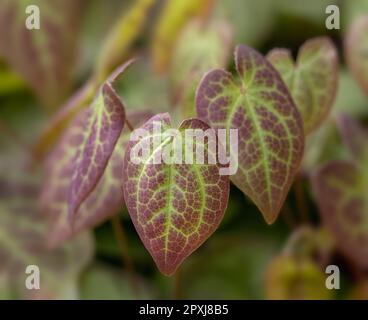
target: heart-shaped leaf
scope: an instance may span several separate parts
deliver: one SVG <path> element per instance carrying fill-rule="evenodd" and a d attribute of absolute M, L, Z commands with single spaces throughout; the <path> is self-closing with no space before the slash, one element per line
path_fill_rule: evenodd
<path fill-rule="evenodd" d="M 82 1 L 77 0 L 2 0 L 0 6 L 0 53 L 10 65 L 17 72 L 24 78 L 46 106 L 55 107 L 62 101 L 70 88 L 76 53 L 76 38 L 80 17 Z M 30 4 L 38 6 L 40 13 L 40 29 L 27 29 L 25 23 L 27 18 L 26 9 Z"/>
<path fill-rule="evenodd" d="M 345 161 L 335 161 L 327 164 L 315 172 L 312 177 L 313 188 L 317 203 L 325 225 L 329 228 L 335 238 L 338 245 L 343 253 L 358 265 L 368 269 L 368 210 L 367 193 L 368 191 L 367 176 L 362 173 L 355 164 Z"/>
<path fill-rule="evenodd" d="M 172 94 L 174 103 L 179 106 L 182 112 L 185 117 L 193 117 L 195 114 L 195 108 L 194 104 L 195 98 L 195 92 L 199 82 L 204 73 L 211 69 L 225 67 L 230 56 L 232 45 L 232 30 L 230 25 L 224 21 L 222 21 L 204 26 L 200 20 L 194 20 L 186 26 L 177 43 L 174 50 L 173 57 L 170 69 L 170 77 L 172 89 Z"/>
<path fill-rule="evenodd" d="M 186 257 L 198 248 L 217 228 L 222 219 L 227 205 L 229 192 L 229 181 L 228 176 L 218 174 L 221 167 L 218 163 L 211 164 L 207 161 L 200 165 L 197 160 L 194 164 L 185 164 L 177 163 L 168 164 L 164 161 L 158 161 L 158 165 L 151 159 L 156 159 L 160 154 L 170 150 L 176 153 L 177 141 L 173 136 L 165 135 L 166 130 L 171 129 L 170 118 L 169 114 L 158 114 L 145 123 L 140 129 L 147 131 L 148 135 L 129 142 L 125 155 L 123 173 L 124 196 L 128 210 L 137 231 L 145 246 L 155 261 L 160 271 L 167 275 L 173 274 Z M 210 126 L 197 119 L 184 120 L 176 134 L 181 137 L 184 146 L 187 142 L 185 135 L 186 129 L 208 130 Z M 138 163 L 133 151 L 137 146 L 149 148 L 149 154 L 145 161 Z M 208 147 L 209 142 L 195 140 L 193 146 L 203 149 L 205 154 L 204 159 L 208 159 L 206 155 L 211 152 Z M 156 146 L 154 129 L 156 125 L 160 125 L 162 142 Z"/>
<path fill-rule="evenodd" d="M 43 211 L 50 217 L 51 223 L 49 238 L 49 245 L 53 247 L 57 246 L 64 241 L 86 229 L 94 227 L 118 212 L 124 206 L 122 187 L 122 173 L 124 153 L 126 145 L 129 140 L 129 136 L 130 132 L 128 128 L 124 128 L 116 144 L 113 152 L 103 173 L 92 192 L 91 192 L 80 206 L 77 214 L 72 222 L 73 228 L 71 226 L 68 216 L 68 204 L 67 202 L 68 192 L 75 169 L 75 165 L 73 161 L 78 150 L 80 143 L 83 138 L 83 124 L 87 110 L 83 110 L 68 129 L 55 149 L 51 154 L 47 160 L 45 178 L 42 191 L 41 200 Z M 140 111 L 128 113 L 129 120 L 133 126 L 137 126 L 143 123 L 153 115 L 149 112 Z"/>
<path fill-rule="evenodd" d="M 77 152 L 72 162 L 75 163 L 74 172 L 69 191 L 68 199 L 69 209 L 69 217 L 73 218 L 79 207 L 95 187 L 103 174 L 112 153 L 119 138 L 125 122 L 125 108 L 119 97 L 112 87 L 112 82 L 128 67 L 133 63 L 132 59 L 118 68 L 100 88 L 92 104 L 87 111 L 83 120 L 83 137 Z"/>
<path fill-rule="evenodd" d="M 338 56 L 336 48 L 330 39 L 326 37 L 320 37 L 309 40 L 303 44 L 299 51 L 296 63 L 294 63 L 292 56 L 289 50 L 285 49 L 273 49 L 266 57 L 280 73 L 291 93 L 295 103 L 301 114 L 304 124 L 304 129 L 306 134 L 311 132 L 321 125 L 328 115 L 336 97 L 338 82 Z"/>
<path fill-rule="evenodd" d="M 36 199 L 38 195 L 38 182 L 28 178 L 27 173 L 14 167 L 22 176 L 18 180 L 1 177 L 0 202 L 0 274 L 4 276 L 7 281 L 7 286 L 13 297 L 20 299 L 74 299 L 78 298 L 77 280 L 80 273 L 92 258 L 93 248 L 92 238 L 87 234 L 81 234 L 78 238 L 55 250 L 47 250 L 47 226 L 43 215 L 39 212 Z M 29 290 L 24 286 L 27 277 L 26 268 L 31 265 L 39 266 L 41 282 L 39 290 Z"/>
<path fill-rule="evenodd" d="M 349 69 L 364 92 L 368 94 L 368 16 L 364 15 L 354 21 L 351 26 L 346 36 L 344 44 L 344 48 L 346 60 L 348 65 Z"/>
<path fill-rule="evenodd" d="M 172 51 L 178 36 L 187 22 L 196 17 L 206 18 L 213 5 L 214 0 L 204 0 L 200 1 L 194 0 L 177 0 L 175 1 L 165 0 L 163 8 L 157 25 L 154 32 L 152 43 L 152 56 L 155 69 L 160 72 L 165 71 L 170 64 Z"/>
<path fill-rule="evenodd" d="M 286 86 L 278 73 L 262 55 L 250 47 L 241 45 L 236 48 L 235 55 L 236 68 L 240 79 L 237 83 L 229 72 L 222 70 L 213 70 L 206 74 L 199 85 L 196 95 L 196 105 L 198 117 L 210 124 L 212 128 L 238 129 L 238 146 L 239 154 L 238 159 L 234 159 L 238 164 L 238 172 L 231 177 L 232 182 L 255 202 L 268 223 L 273 223 L 276 219 L 302 159 L 304 144 L 304 135 L 302 121 L 299 113 L 295 106 Z M 230 157 L 236 155 L 231 146 Z"/>

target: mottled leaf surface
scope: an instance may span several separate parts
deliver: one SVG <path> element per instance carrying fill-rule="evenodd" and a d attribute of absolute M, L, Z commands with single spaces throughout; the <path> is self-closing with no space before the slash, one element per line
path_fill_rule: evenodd
<path fill-rule="evenodd" d="M 204 74 L 211 69 L 225 67 L 231 54 L 232 46 L 232 28 L 227 22 L 221 21 L 205 25 L 199 20 L 195 20 L 187 25 L 176 44 L 170 69 L 170 79 L 172 94 L 172 99 L 177 106 L 182 110 L 184 117 L 191 117 L 195 116 L 195 92 L 199 82 Z"/>
<path fill-rule="evenodd" d="M 334 102 L 337 91 L 338 79 L 338 56 L 336 48 L 330 39 L 326 37 L 320 37 L 306 41 L 300 49 L 296 62 L 294 62 L 290 51 L 286 49 L 275 49 L 270 52 L 267 57 L 268 59 L 280 73 L 291 93 L 295 103 L 301 114 L 304 124 L 305 133 L 307 134 L 318 128 L 328 115 L 331 108 Z"/>
<path fill-rule="evenodd" d="M 194 0 L 177 0 L 175 1 L 165 0 L 164 5 L 157 24 L 154 31 L 152 42 L 152 56 L 155 69 L 160 72 L 165 71 L 170 64 L 172 51 L 178 36 L 179 36 L 185 25 L 192 19 L 198 17 L 205 18 L 212 7 L 214 0 L 204 0 L 200 1 Z"/>
<path fill-rule="evenodd" d="M 46 106 L 55 107 L 64 99 L 70 87 L 76 54 L 76 48 L 82 1 L 78 0 L 2 0 L 0 6 L 0 53 L 15 71 L 19 73 L 24 78 Z M 26 18 L 31 15 L 25 13 L 28 5 L 37 5 L 40 10 L 40 30 L 28 30 L 25 25 Z"/>
<path fill-rule="evenodd" d="M 319 209 L 325 224 L 331 231 L 339 247 L 344 254 L 361 267 L 368 268 L 368 207 L 367 196 L 368 192 L 367 175 L 364 175 L 355 164 L 345 161 L 335 161 L 327 164 L 315 172 L 312 179 L 314 192 Z"/>
<path fill-rule="evenodd" d="M 166 148 L 173 148 L 173 136 L 162 136 L 162 141 L 155 149 L 151 137 L 152 129 L 155 123 L 160 123 L 163 131 L 171 128 L 169 114 L 158 114 L 145 123 L 141 128 L 149 131 L 150 135 L 137 141 L 131 140 L 128 145 L 125 156 L 123 174 L 124 196 L 128 210 L 139 236 L 155 261 L 160 271 L 167 275 L 173 274 L 186 257 L 194 251 L 215 231 L 221 221 L 228 202 L 229 188 L 228 176 L 219 176 L 220 164 L 210 164 L 206 161 L 202 164 L 167 164 L 163 162 L 156 164 L 152 161 L 160 152 L 164 152 Z M 151 146 L 149 156 L 143 163 L 135 164 L 131 149 L 138 143 Z M 184 121 L 179 128 L 179 132 L 185 144 L 184 129 L 197 129 L 206 130 L 210 127 L 198 119 L 190 119 Z M 203 143 L 195 141 L 194 146 L 201 145 L 205 151 L 205 159 L 207 159 L 208 149 L 208 141 Z"/>
<path fill-rule="evenodd" d="M 210 124 L 213 128 L 238 129 L 238 147 L 239 153 L 238 160 L 238 170 L 236 174 L 230 177 L 233 183 L 255 202 L 268 223 L 273 223 L 277 217 L 303 156 L 304 140 L 303 124 L 299 113 L 295 106 L 286 86 L 278 73 L 262 55 L 250 47 L 241 45 L 236 48 L 235 55 L 235 61 L 239 79 L 234 79 L 230 73 L 224 70 L 214 70 L 207 73 L 202 80 L 197 90 L 196 99 L 197 114 L 199 118 Z M 235 146 L 231 146 L 230 155 L 236 154 L 232 150 Z"/>
<path fill-rule="evenodd" d="M 360 86 L 364 92 L 368 94 L 368 16 L 364 15 L 354 21 L 350 27 L 348 32 L 345 38 L 344 46 L 346 61 L 350 71 L 353 75 Z"/>
<path fill-rule="evenodd" d="M 100 88 L 93 102 L 85 114 L 83 121 L 83 137 L 74 159 L 72 162 L 75 163 L 73 175 L 68 195 L 69 217 L 71 220 L 77 212 L 79 207 L 94 188 L 103 174 L 112 153 L 119 138 L 125 123 L 125 108 L 122 102 L 112 86 L 113 81 L 130 66 L 133 61 L 132 59 L 115 70 L 104 84 Z"/>
<path fill-rule="evenodd" d="M 119 211 L 124 206 L 122 187 L 122 173 L 124 153 L 125 147 L 129 139 L 129 128 L 124 128 L 115 146 L 114 150 L 102 175 L 98 181 L 94 189 L 87 197 L 78 210 L 78 214 L 74 216 L 73 225 L 73 229 L 68 218 L 68 195 L 71 182 L 75 168 L 73 161 L 83 139 L 83 120 L 87 110 L 83 110 L 68 129 L 56 147 L 47 160 L 45 178 L 42 191 L 41 200 L 43 212 L 49 216 L 50 220 L 49 244 L 53 247 L 58 245 L 64 241 L 86 229 L 91 228 L 97 225 Z M 133 126 L 141 124 L 151 116 L 151 112 L 136 112 L 128 113 L 128 117 Z"/>
<path fill-rule="evenodd" d="M 47 227 L 44 217 L 38 209 L 37 200 L 39 187 L 35 181 L 26 179 L 26 173 L 22 171 L 22 177 L 16 181 L 1 177 L 0 204 L 0 273 L 7 282 L 5 290 L 12 298 L 23 299 L 78 299 L 78 277 L 81 271 L 91 259 L 93 250 L 92 239 L 88 234 L 81 234 L 78 238 L 55 250 L 48 250 L 47 245 Z M 28 265 L 37 265 L 40 269 L 41 280 L 40 290 L 27 290 L 25 286 L 26 275 L 25 271 Z"/>

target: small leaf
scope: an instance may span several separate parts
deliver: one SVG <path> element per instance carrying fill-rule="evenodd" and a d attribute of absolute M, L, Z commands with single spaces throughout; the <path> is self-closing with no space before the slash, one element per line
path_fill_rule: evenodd
<path fill-rule="evenodd" d="M 183 261 L 187 257 L 201 245 L 218 227 L 222 219 L 227 205 L 229 192 L 229 182 L 228 177 L 219 175 L 220 164 L 199 164 L 169 164 L 163 163 L 155 164 L 149 159 L 157 156 L 167 148 L 175 148 L 175 143 L 172 136 L 165 137 L 163 133 L 161 137 L 163 141 L 158 148 L 150 151 L 149 157 L 144 163 L 135 164 L 131 150 L 135 145 L 148 143 L 151 150 L 154 143 L 151 135 L 137 141 L 131 140 L 127 148 L 124 160 L 123 176 L 124 196 L 130 216 L 141 239 L 155 261 L 158 268 L 164 275 L 172 275 Z M 141 128 L 151 133 L 155 124 L 159 123 L 163 131 L 171 129 L 170 118 L 169 114 L 158 114 L 145 123 Z M 185 140 L 184 129 L 197 129 L 206 130 L 210 127 L 196 118 L 183 121 L 178 130 L 184 144 Z M 202 143 L 195 141 L 194 146 L 200 145 L 208 153 L 208 142 Z"/>
<path fill-rule="evenodd" d="M 296 63 L 293 60 L 290 51 L 286 49 L 274 49 L 268 54 L 267 58 L 280 73 L 291 93 L 295 103 L 301 114 L 303 119 L 305 133 L 307 134 L 318 128 L 326 118 L 334 102 L 337 91 L 338 80 L 339 76 L 338 71 L 338 56 L 336 48 L 330 39 L 326 37 L 319 37 L 307 41 L 300 49 Z"/>
<path fill-rule="evenodd" d="M 51 221 L 49 236 L 49 246 L 52 247 L 58 246 L 66 240 L 86 229 L 94 227 L 118 212 L 124 206 L 122 187 L 122 173 L 124 153 L 126 145 L 129 140 L 129 130 L 124 128 L 118 140 L 104 172 L 93 191 L 87 197 L 80 207 L 72 222 L 73 229 L 68 218 L 68 206 L 67 202 L 68 192 L 74 172 L 74 164 L 73 160 L 83 138 L 83 120 L 87 111 L 83 110 L 80 115 L 76 118 L 47 160 L 45 178 L 43 185 L 41 197 L 41 201 L 43 212 L 49 216 Z M 141 124 L 152 115 L 150 112 L 136 112 L 128 113 L 128 117 L 133 126 Z"/>
<path fill-rule="evenodd" d="M 198 117 L 210 124 L 212 128 L 238 129 L 238 146 L 239 154 L 238 165 L 238 172 L 231 177 L 232 182 L 255 202 L 268 224 L 273 223 L 277 217 L 302 159 L 304 144 L 304 134 L 301 118 L 286 87 L 279 74 L 265 58 L 252 48 L 241 45 L 236 48 L 235 55 L 236 68 L 240 78 L 237 83 L 229 72 L 222 70 L 213 70 L 206 74 L 198 87 L 196 97 L 196 104 Z M 236 154 L 230 150 L 230 155 Z"/>
<path fill-rule="evenodd" d="M 174 103 L 180 107 L 185 117 L 193 117 L 195 114 L 195 108 L 194 104 L 195 98 L 195 92 L 199 82 L 204 73 L 211 69 L 225 67 L 230 56 L 232 44 L 232 29 L 230 25 L 224 21 L 210 24 L 205 26 L 200 20 L 192 20 L 186 27 L 178 40 L 174 50 L 173 57 L 170 69 L 170 77 L 172 86 L 173 98 Z"/>
<path fill-rule="evenodd" d="M 165 71 L 170 64 L 172 50 L 178 36 L 187 22 L 193 18 L 198 17 L 205 18 L 213 6 L 214 0 L 204 0 L 200 1 L 196 0 L 179 0 L 173 1 L 169 0 L 165 0 L 165 4 L 160 16 L 154 32 L 152 43 L 152 52 L 154 68 L 159 72 Z"/>
<path fill-rule="evenodd" d="M 127 50 L 139 35 L 149 15 L 148 16 L 149 11 L 157 0 L 137 0 L 134 4 L 126 13 L 125 10 L 106 39 L 101 52 L 97 64 L 96 73 L 97 79 L 104 79 L 116 66 L 122 62 L 127 53 Z"/>
<path fill-rule="evenodd" d="M 355 120 L 344 114 L 338 117 L 337 121 L 340 132 L 345 145 L 349 150 L 354 157 L 355 160 L 357 160 L 358 164 L 366 165 L 366 161 L 368 160 L 368 129 L 364 128 Z"/>
<path fill-rule="evenodd" d="M 322 167 L 315 172 L 312 177 L 312 184 L 317 203 L 324 223 L 329 229 L 336 240 L 338 246 L 344 254 L 359 266 L 364 268 L 368 268 L 368 210 L 367 193 L 368 191 L 367 176 L 360 171 L 356 165 L 346 161 L 335 161 L 327 164 Z"/>
<path fill-rule="evenodd" d="M 83 1 L 77 0 L 2 0 L 0 6 L 0 53 L 11 67 L 23 77 L 47 107 L 56 107 L 64 99 L 70 88 L 76 55 L 76 38 Z M 40 10 L 40 30 L 28 30 L 25 25 L 26 13 L 25 9 L 29 5 L 37 5 Z"/>
<path fill-rule="evenodd" d="M 115 70 L 110 77 L 100 88 L 92 104 L 85 115 L 83 126 L 83 139 L 73 161 L 75 163 L 74 172 L 69 191 L 68 199 L 69 211 L 69 217 L 72 218 L 77 212 L 79 207 L 95 187 L 103 174 L 112 153 L 119 138 L 125 122 L 125 108 L 118 95 L 112 87 L 112 82 L 128 67 L 133 63 L 132 59 Z"/>
<path fill-rule="evenodd" d="M 353 75 L 360 86 L 365 93 L 368 94 L 368 16 L 366 15 L 355 20 L 352 24 L 347 34 L 344 42 L 344 46 L 346 61 L 350 71 Z"/>

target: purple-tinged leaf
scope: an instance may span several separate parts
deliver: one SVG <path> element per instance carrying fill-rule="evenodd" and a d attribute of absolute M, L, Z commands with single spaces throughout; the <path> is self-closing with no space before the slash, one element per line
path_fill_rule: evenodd
<path fill-rule="evenodd" d="M 152 136 L 142 137 L 136 141 L 130 140 L 125 155 L 123 173 L 124 196 L 128 210 L 137 231 L 146 248 L 150 253 L 159 269 L 163 274 L 172 275 L 183 261 L 187 257 L 201 245 L 218 227 L 222 219 L 227 205 L 229 192 L 229 177 L 219 174 L 220 164 L 210 164 L 206 160 L 203 165 L 196 162 L 192 164 L 169 164 L 162 162 L 156 164 L 151 160 L 161 153 L 176 146 L 174 137 L 162 135 L 162 142 L 156 149 Z M 141 128 L 152 134 L 153 127 L 159 122 L 163 131 L 171 129 L 170 118 L 169 114 L 158 114 L 145 123 Z M 180 126 L 177 134 L 181 136 L 184 146 L 186 142 L 184 133 L 186 129 L 197 129 L 206 130 L 210 127 L 199 119 L 190 119 L 184 121 Z M 143 163 L 137 164 L 132 149 L 137 145 L 150 147 L 149 157 Z M 192 145 L 202 147 L 205 152 L 204 160 L 209 153 L 208 142 L 202 143 L 195 140 Z"/>
<path fill-rule="evenodd" d="M 69 216 L 71 220 L 78 210 L 79 207 L 95 187 L 103 174 L 112 153 L 119 138 L 125 123 L 125 108 L 119 97 L 112 87 L 112 82 L 128 67 L 134 62 L 131 60 L 119 67 L 112 73 L 110 77 L 100 88 L 93 102 L 85 115 L 83 126 L 83 139 L 73 161 L 75 163 L 74 172 L 69 191 L 68 199 L 69 211 Z"/>
<path fill-rule="evenodd" d="M 53 247 L 57 246 L 66 240 L 82 231 L 93 227 L 99 224 L 118 212 L 124 205 L 122 187 L 122 173 L 124 153 L 125 148 L 128 141 L 130 132 L 128 128 L 124 128 L 118 140 L 104 172 L 93 191 L 92 191 L 81 205 L 72 222 L 73 228 L 71 226 L 68 216 L 68 206 L 67 202 L 68 192 L 74 172 L 74 164 L 73 160 L 83 138 L 83 121 L 87 110 L 83 110 L 68 129 L 56 147 L 47 160 L 45 179 L 42 190 L 41 203 L 43 211 L 50 219 L 49 246 Z M 149 112 L 142 112 L 136 112 L 128 113 L 128 118 L 134 127 L 143 123 L 153 115 Z"/>
<path fill-rule="evenodd" d="M 300 112 L 304 123 L 304 129 L 306 134 L 311 132 L 321 125 L 328 115 L 336 96 L 339 76 L 338 71 L 338 56 L 336 48 L 330 39 L 326 37 L 320 37 L 309 40 L 303 44 L 299 51 L 296 63 L 295 63 L 289 50 L 285 49 L 273 49 L 266 57 L 280 73 L 285 83 L 289 89 L 296 105 Z"/>
<path fill-rule="evenodd" d="M 368 269 L 368 205 L 367 198 L 368 190 L 367 175 L 359 169 L 356 165 L 346 161 L 335 161 L 327 164 L 322 167 L 315 172 L 312 177 L 312 181 L 313 189 L 316 199 L 324 224 L 328 227 L 335 239 L 338 246 L 344 254 L 359 266 Z"/>
<path fill-rule="evenodd" d="M 238 161 L 238 172 L 231 177 L 232 182 L 248 196 L 252 199 L 261 211 L 266 221 L 270 224 L 275 221 L 301 162 L 304 146 L 304 137 L 303 126 L 300 114 L 295 106 L 287 88 L 278 73 L 262 55 L 250 47 L 241 45 L 236 48 L 235 61 L 239 79 L 235 80 L 229 72 L 222 70 L 213 70 L 206 74 L 199 85 L 196 95 L 196 105 L 198 117 L 208 123 L 214 128 L 238 129 L 238 142 L 239 158 L 234 160 Z M 230 150 L 230 155 L 236 154 Z"/>
<path fill-rule="evenodd" d="M 346 60 L 349 69 L 364 92 L 368 95 L 368 15 L 364 15 L 354 21 L 350 27 L 345 39 L 344 44 L 344 48 Z"/>
<path fill-rule="evenodd" d="M 0 6 L 0 54 L 10 66 L 24 78 L 46 106 L 55 107 L 64 99 L 70 88 L 76 52 L 77 37 L 82 5 L 82 0 L 2 0 Z M 26 29 L 25 21 L 30 15 L 25 13 L 28 5 L 37 5 L 40 12 L 40 29 Z"/>
<path fill-rule="evenodd" d="M 341 114 L 337 119 L 338 126 L 344 143 L 348 148 L 351 153 L 356 161 L 360 164 L 360 163 L 366 165 L 368 158 L 368 129 L 364 128 L 355 120 L 347 115 Z"/>

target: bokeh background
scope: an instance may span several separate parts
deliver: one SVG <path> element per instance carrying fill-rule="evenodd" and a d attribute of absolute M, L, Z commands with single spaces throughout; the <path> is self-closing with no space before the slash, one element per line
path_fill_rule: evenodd
<path fill-rule="evenodd" d="M 126 0 L 34 1 L 0 0 L 0 299 L 32 298 L 91 299 L 180 298 L 199 299 L 327 299 L 368 298 L 368 275 L 340 252 L 331 233 L 322 223 L 310 185 L 309 173 L 325 161 L 342 157 L 346 152 L 334 125 L 334 115 L 344 112 L 364 122 L 368 119 L 368 99 L 347 68 L 343 51 L 343 41 L 350 24 L 360 15 L 368 15 L 368 0 L 225 0 L 209 1 L 202 11 L 182 4 L 181 0 L 171 7 L 163 0 L 152 1 Z M 285 206 L 276 222 L 270 226 L 266 224 L 256 206 L 232 185 L 229 204 L 223 221 L 212 237 L 185 261 L 178 276 L 173 278 L 161 276 L 140 240 L 124 207 L 117 213 L 124 231 L 130 258 L 123 260 L 110 219 L 104 222 L 51 251 L 43 248 L 47 241 L 47 212 L 40 212 L 38 204 L 39 191 L 44 171 L 44 157 L 56 142 L 51 143 L 46 151 L 36 153 L 40 137 L 75 91 L 93 77 L 104 77 L 117 65 L 129 58 L 139 55 L 144 58 L 126 72 L 116 87 L 128 110 L 148 109 L 154 112 L 169 111 L 177 122 L 191 114 L 194 101 L 179 98 L 186 85 L 196 83 L 201 75 L 187 73 L 187 67 L 196 56 L 196 50 L 201 50 L 199 73 L 205 73 L 208 63 L 204 51 L 211 58 L 217 48 L 211 33 L 196 42 L 189 37 L 182 41 L 183 33 L 198 17 L 206 20 L 214 34 L 225 37 L 231 52 L 223 56 L 224 67 L 233 68 L 232 53 L 235 44 L 247 44 L 265 54 L 275 47 L 289 48 L 295 57 L 300 46 L 308 39 L 322 35 L 328 35 L 338 48 L 340 61 L 339 90 L 330 118 L 308 141 L 302 172 L 297 178 L 287 198 Z M 26 15 L 23 8 L 13 11 L 8 8 L 20 3 L 40 5 L 41 10 L 41 27 L 39 31 L 54 39 L 40 51 L 34 50 L 28 44 L 35 40 L 42 47 L 42 38 L 22 36 Z M 41 289 L 36 291 L 25 290 L 25 265 L 38 264 L 41 270 Z M 340 266 L 341 290 L 327 290 L 325 286 L 325 268 L 328 263 Z M 340 30 L 326 30 L 326 6 L 334 4 L 340 8 Z M 43 2 L 56 3 L 46 7 Z"/>

